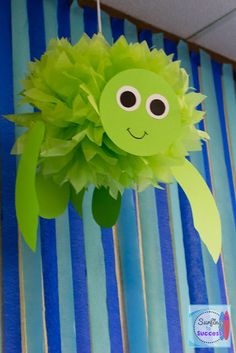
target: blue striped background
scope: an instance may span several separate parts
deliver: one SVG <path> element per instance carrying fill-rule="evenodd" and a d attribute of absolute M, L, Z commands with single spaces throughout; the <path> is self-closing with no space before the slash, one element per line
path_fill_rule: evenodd
<path fill-rule="evenodd" d="M 182 190 L 175 182 L 161 190 L 150 188 L 139 194 L 129 190 L 124 193 L 120 217 L 114 229 L 100 229 L 93 221 L 90 211 L 92 187 L 87 194 L 83 207 L 84 221 L 77 215 L 72 205 L 56 220 L 40 220 L 37 251 L 34 255 L 23 242 L 17 228 L 14 205 L 14 188 L 17 159 L 9 154 L 14 140 L 23 131 L 0 117 L 1 210 L 0 275 L 1 286 L 0 299 L 0 353 L 161 353 L 166 352 L 175 353 L 234 352 L 234 335 L 236 331 L 236 279 L 234 274 L 236 266 L 236 234 L 235 230 L 236 212 L 235 198 L 236 132 L 236 95 L 233 68 L 228 64 L 220 64 L 212 60 L 208 54 L 202 51 L 198 54 L 189 52 L 187 44 L 181 41 L 178 45 L 164 38 L 162 34 L 144 30 L 138 33 L 136 27 L 128 21 L 110 17 L 102 12 L 103 33 L 111 44 L 123 33 L 129 42 L 146 40 L 150 47 L 164 48 L 166 52 L 181 60 L 190 77 L 190 84 L 208 96 L 204 105 L 207 119 L 199 125 L 211 134 L 211 141 L 203 146 L 202 153 L 191 153 L 189 158 L 205 178 L 217 201 L 221 215 L 223 231 L 223 248 L 220 260 L 216 266 L 194 230 L 190 206 Z M 91 37 L 97 30 L 97 12 L 90 8 L 80 8 L 74 0 L 70 6 L 68 0 L 0 0 L 0 115 L 32 111 L 31 107 L 19 107 L 17 93 L 21 90 L 20 81 L 26 73 L 28 60 L 41 57 L 51 37 L 67 37 L 75 44 L 84 31 Z M 207 304 L 231 304 L 233 332 L 232 348 L 228 349 L 195 349 L 188 347 L 187 330 L 188 304 Z"/>

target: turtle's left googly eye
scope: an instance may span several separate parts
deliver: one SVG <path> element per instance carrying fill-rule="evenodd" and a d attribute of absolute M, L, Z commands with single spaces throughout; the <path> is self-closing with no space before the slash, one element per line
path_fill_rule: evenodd
<path fill-rule="evenodd" d="M 118 105 L 124 110 L 128 111 L 132 111 L 136 110 L 139 106 L 141 102 L 141 98 L 139 93 L 137 89 L 131 86 L 122 86 L 117 92 L 117 93 L 116 97 Z"/>
<path fill-rule="evenodd" d="M 164 96 L 157 94 L 153 94 L 147 99 L 146 104 L 146 109 L 149 115 L 154 118 L 157 119 L 163 119 L 168 115 L 169 109 L 169 104 L 167 100 Z"/>

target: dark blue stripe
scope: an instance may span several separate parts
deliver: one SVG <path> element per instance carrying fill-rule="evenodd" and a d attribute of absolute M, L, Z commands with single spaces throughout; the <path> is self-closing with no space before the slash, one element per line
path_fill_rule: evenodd
<path fill-rule="evenodd" d="M 233 210 L 235 223 L 236 223 L 236 201 L 234 188 L 233 177 L 233 172 L 231 163 L 228 138 L 225 118 L 224 107 L 223 95 L 222 84 L 222 64 L 218 63 L 213 60 L 212 61 L 212 67 L 216 96 L 218 109 L 220 121 L 224 151 L 225 162 L 227 170 L 228 179 Z"/>
<path fill-rule="evenodd" d="M 57 10 L 58 30 L 58 36 L 59 38 L 63 37 L 69 39 L 70 41 L 70 1 L 66 0 L 58 0 Z"/>
<path fill-rule="evenodd" d="M 199 54 L 193 53 L 191 53 L 191 65 L 192 69 L 193 79 L 194 86 L 199 93 L 200 89 L 200 84 L 198 74 L 198 67 L 200 64 L 200 58 Z M 203 143 L 202 147 L 202 151 L 204 164 L 206 179 L 206 181 L 211 191 L 213 190 L 213 189 L 210 170 L 210 164 L 207 151 L 207 147 L 206 143 Z M 225 287 L 224 282 L 224 278 L 222 266 L 222 259 L 220 258 L 217 264 L 217 268 L 221 297 L 222 304 L 226 304 L 227 302 Z M 204 131 L 204 121 L 199 122 L 199 128 Z M 199 106 L 198 109 L 201 109 L 201 106 Z"/>
<path fill-rule="evenodd" d="M 43 276 L 46 318 L 47 339 L 48 343 L 48 353 L 61 353 L 61 346 L 59 310 L 58 282 L 57 262 L 56 245 L 56 237 L 55 220 L 47 220 L 40 218 L 41 244 L 42 264 Z"/>
<path fill-rule="evenodd" d="M 179 308 L 176 280 L 175 271 L 173 250 L 172 245 L 172 239 L 170 225 L 170 220 L 168 206 L 168 199 L 166 190 L 155 189 L 156 202 L 158 213 L 157 211 L 160 238 L 161 254 L 164 287 L 166 308 L 167 324 L 168 328 L 169 348 L 169 353 L 179 353 L 183 352 L 182 338 L 181 334 L 181 328 Z"/>
<path fill-rule="evenodd" d="M 167 55 L 174 54 L 174 58 L 172 59 L 177 60 L 177 43 L 173 41 L 168 39 L 164 39 L 164 45 L 165 51 Z"/>
<path fill-rule="evenodd" d="M 84 7 L 84 28 L 85 33 L 91 38 L 98 30 L 97 19 L 97 12 L 95 9 L 88 7 Z"/>
<path fill-rule="evenodd" d="M 75 314 L 76 332 L 77 352 L 82 353 L 91 353 L 90 342 L 90 328 L 89 319 L 88 302 L 87 279 L 86 269 L 85 250 L 84 243 L 83 226 L 81 218 L 78 215 L 71 204 L 69 206 L 70 237 L 71 243 L 72 273 L 73 275 L 73 290 L 74 296 Z"/>
<path fill-rule="evenodd" d="M 108 311 L 109 319 L 109 329 L 111 348 L 111 353 L 123 353 L 122 339 L 120 319 L 119 304 L 117 283 L 115 267 L 114 247 L 112 229 L 108 229 L 102 228 L 102 241 L 104 252 L 104 254 L 106 273 L 107 302 Z"/>
<path fill-rule="evenodd" d="M 55 220 L 50 220 L 40 219 L 41 241 L 42 264 L 45 302 L 47 336 L 49 353 L 61 353 L 60 323 L 59 314 L 58 280 L 57 265 L 56 242 L 55 236 L 56 238 Z M 29 26 L 30 52 L 31 59 L 38 58 L 45 52 L 45 32 L 44 23 L 43 0 L 36 1 L 32 0 L 27 0 L 27 10 Z"/>
<path fill-rule="evenodd" d="M 115 18 L 111 18 L 111 25 L 113 41 L 115 42 L 121 35 L 124 35 L 124 20 L 122 19 Z"/>
<path fill-rule="evenodd" d="M 153 45 L 152 36 L 152 32 L 149 30 L 144 29 L 140 31 L 138 37 L 139 38 L 139 42 L 146 41 L 150 49 Z"/>
<path fill-rule="evenodd" d="M 0 162 L 1 170 L 2 208 L 1 212 L 2 232 L 1 240 L 3 273 L 1 288 L 3 296 L 3 315 L 4 325 L 3 329 L 4 349 L 4 353 L 21 353 L 20 310 L 19 281 L 18 256 L 18 232 L 15 214 L 15 197 L 14 192 L 15 188 L 16 166 L 16 162 L 15 157 L 10 155 L 10 151 L 15 140 L 14 125 L 3 118 L 2 115 L 11 113 L 12 114 L 14 110 L 13 95 L 12 47 L 11 18 L 11 1 L 0 0 L 0 94 Z"/>
<path fill-rule="evenodd" d="M 44 52 L 45 50 L 45 38 L 44 19 L 43 4 L 43 0 L 36 0 L 38 1 L 31 0 L 27 0 L 27 9 L 29 29 L 29 33 L 30 51 L 31 60 L 34 60 L 35 58 L 39 59 Z"/>

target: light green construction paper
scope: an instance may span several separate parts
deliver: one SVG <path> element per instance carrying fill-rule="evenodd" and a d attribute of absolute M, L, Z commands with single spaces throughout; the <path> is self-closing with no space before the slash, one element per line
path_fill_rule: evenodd
<path fill-rule="evenodd" d="M 184 191 L 190 203 L 192 210 L 194 225 L 201 239 L 204 243 L 209 251 L 215 263 L 217 262 L 221 251 L 222 240 L 221 229 L 221 222 L 219 212 L 215 201 L 207 185 L 201 175 L 189 161 L 185 160 L 183 165 L 172 167 L 171 169 L 174 176 Z"/>
<path fill-rule="evenodd" d="M 38 200 L 39 208 L 39 215 L 44 218 L 48 219 L 52 219 L 57 217 L 62 214 L 65 210 L 68 204 L 70 195 L 70 188 L 68 184 L 59 185 L 54 182 L 51 177 L 46 177 L 39 173 L 36 177 L 36 188 Z"/>
<path fill-rule="evenodd" d="M 114 199 L 114 198 L 110 196 L 109 192 L 106 188 L 102 187 L 100 188 L 95 188 L 93 193 L 92 206 L 93 217 L 98 224 L 103 227 L 108 228 L 112 227 L 116 222 L 120 211 L 121 201 L 121 195 L 119 192 L 117 199 Z"/>
<path fill-rule="evenodd" d="M 172 143 L 177 139 L 180 134 L 180 109 L 177 97 L 170 85 L 161 77 L 157 74 L 143 69 L 133 69 L 123 71 L 112 78 L 107 84 L 102 93 L 100 101 L 100 112 L 101 118 L 105 131 L 113 142 L 120 148 L 134 155 L 147 156 L 165 152 Z M 117 102 L 117 91 L 124 86 L 133 87 L 138 91 L 141 97 L 140 105 L 135 110 L 129 111 L 124 110 Z M 146 106 L 148 98 L 156 93 L 166 98 L 169 104 L 169 111 L 166 117 L 159 119 L 152 117 L 147 111 Z"/>
<path fill-rule="evenodd" d="M 16 197 L 15 201 L 16 205 L 16 214 L 20 230 L 26 242 L 31 249 L 35 252 L 37 237 L 38 218 L 39 212 L 39 208 L 35 185 L 35 177 L 39 153 L 45 130 L 45 125 L 41 122 L 37 122 L 32 127 L 28 134 L 27 138 L 24 145 L 24 151 L 19 162 L 16 183 Z"/>
<path fill-rule="evenodd" d="M 71 194 L 70 198 L 73 205 L 75 209 L 81 218 L 82 216 L 82 209 L 83 199 L 85 191 L 85 189 L 82 190 L 78 193 L 76 193 L 74 188 L 72 186 L 71 189 Z"/>

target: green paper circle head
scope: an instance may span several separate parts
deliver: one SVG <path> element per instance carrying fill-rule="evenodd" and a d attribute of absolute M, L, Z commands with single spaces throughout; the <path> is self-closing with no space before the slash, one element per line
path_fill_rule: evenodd
<path fill-rule="evenodd" d="M 101 119 L 104 129 L 111 140 L 120 148 L 129 153 L 140 156 L 148 156 L 160 153 L 165 152 L 172 143 L 178 138 L 180 131 L 180 111 L 178 99 L 172 88 L 162 77 L 155 73 L 144 69 L 129 69 L 121 72 L 113 77 L 106 85 L 101 95 L 100 102 L 100 113 Z"/>

